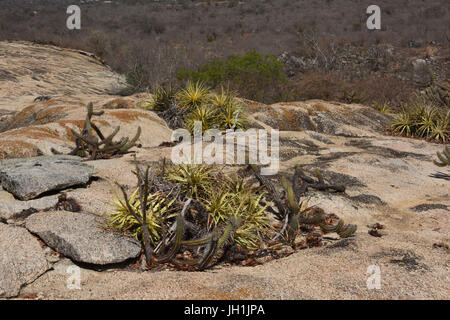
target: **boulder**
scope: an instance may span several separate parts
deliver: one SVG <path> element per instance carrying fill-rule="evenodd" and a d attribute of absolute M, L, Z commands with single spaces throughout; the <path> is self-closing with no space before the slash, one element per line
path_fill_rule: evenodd
<path fill-rule="evenodd" d="M 17 296 L 21 288 L 24 284 L 28 284 L 32 282 L 41 275 L 48 270 L 48 265 L 43 251 L 40 246 L 38 241 L 23 228 L 8 225 L 0 223 L 0 297 L 10 297 Z"/>
<path fill-rule="evenodd" d="M 0 183 L 5 190 L 11 193 L 17 198 L 21 200 L 31 200 L 46 192 L 62 190 L 74 186 L 87 184 L 94 172 L 94 168 L 81 162 L 81 158 L 72 156 L 44 156 L 25 159 L 17 159 L 3 160 L 0 169 Z"/>
<path fill-rule="evenodd" d="M 14 198 L 12 194 L 4 191 L 0 191 L 0 218 L 7 219 L 19 216 L 23 213 L 32 210 L 38 211 L 53 208 L 58 202 L 58 195 L 53 195 L 32 200 L 26 201 L 21 201 Z"/>
<path fill-rule="evenodd" d="M 125 236 L 119 233 L 105 229 L 102 223 L 103 219 L 97 215 L 80 212 L 77 213 L 64 211 L 48 211 L 34 214 L 27 219 L 25 224 L 27 229 L 31 232 L 38 235 L 46 244 L 58 252 L 79 262 L 100 265 L 104 265 L 123 262 L 129 259 L 135 258 L 140 254 L 141 248 L 140 243 L 136 240 Z"/>

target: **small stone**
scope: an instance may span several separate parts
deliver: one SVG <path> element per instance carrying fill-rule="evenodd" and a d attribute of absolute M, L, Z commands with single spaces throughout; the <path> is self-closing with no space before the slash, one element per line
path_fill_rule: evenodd
<path fill-rule="evenodd" d="M 340 234 L 334 233 L 328 233 L 323 236 L 324 239 L 333 240 L 339 240 L 342 238 L 338 235 Z"/>
<path fill-rule="evenodd" d="M 266 256 L 255 258 L 255 261 L 260 264 L 263 264 L 268 262 L 274 259 L 273 258 L 271 255 L 266 255 Z"/>

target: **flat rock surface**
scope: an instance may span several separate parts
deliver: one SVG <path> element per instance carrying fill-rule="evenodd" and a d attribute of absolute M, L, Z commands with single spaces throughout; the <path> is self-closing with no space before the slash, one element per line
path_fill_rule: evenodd
<path fill-rule="evenodd" d="M 0 191 L 0 218 L 9 219 L 13 217 L 17 216 L 29 210 L 34 210 L 38 211 L 51 208 L 55 206 L 58 202 L 58 195 L 53 195 L 32 200 L 27 201 L 23 201 L 15 199 L 12 194 L 5 191 Z"/>
<path fill-rule="evenodd" d="M 102 265 L 118 263 L 138 256 L 141 250 L 140 244 L 135 240 L 102 228 L 101 218 L 92 214 L 78 212 L 54 211 L 35 213 L 26 220 L 26 228 L 31 232 L 37 235 L 50 247 L 62 254 L 76 261 L 85 263 Z"/>
<path fill-rule="evenodd" d="M 0 297 L 9 297 L 16 296 L 24 284 L 29 284 L 45 272 L 48 268 L 47 261 L 39 243 L 26 229 L 0 223 Z"/>
<path fill-rule="evenodd" d="M 85 185 L 90 179 L 94 172 L 93 168 L 88 165 L 81 162 L 81 158 L 69 156 L 44 156 L 25 159 L 19 159 L 5 160 L 1 162 L 0 171 L 0 183 L 5 190 L 11 193 L 20 200 L 31 200 L 44 193 L 51 191 L 58 191 L 72 186 Z"/>
<path fill-rule="evenodd" d="M 125 81 L 123 77 L 112 71 L 94 58 L 83 54 L 76 50 L 61 48 L 47 45 L 43 45 L 22 41 L 16 42 L 0 42 L 0 89 L 0 109 L 6 110 L 19 111 L 27 104 L 31 104 L 36 97 L 41 96 L 84 94 L 104 94 L 112 92 L 116 92 L 125 86 Z"/>

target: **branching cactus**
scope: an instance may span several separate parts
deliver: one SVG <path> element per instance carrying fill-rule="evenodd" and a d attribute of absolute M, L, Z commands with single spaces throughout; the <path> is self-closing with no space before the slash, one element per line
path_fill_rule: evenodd
<path fill-rule="evenodd" d="M 439 160 L 439 161 L 434 160 L 433 163 L 440 167 L 450 166 L 450 149 L 447 145 L 442 152 L 443 153 L 437 152 L 437 156 Z"/>
<path fill-rule="evenodd" d="M 104 111 L 99 111 L 95 112 L 93 109 L 93 104 L 89 103 L 87 106 L 87 114 L 83 130 L 79 133 L 72 129 L 70 130 L 76 139 L 76 146 L 70 154 L 85 157 L 89 157 L 90 160 L 109 158 L 113 156 L 127 153 L 129 149 L 135 146 L 141 134 L 141 129 L 139 126 L 136 133 L 136 135 L 131 139 L 125 136 L 118 141 L 112 141 L 121 128 L 118 125 L 109 136 L 105 137 L 97 126 L 91 120 L 93 116 L 100 116 L 104 114 Z"/>
<path fill-rule="evenodd" d="M 250 167 L 261 185 L 265 186 L 269 194 L 271 199 L 275 204 L 278 210 L 278 213 L 271 208 L 268 208 L 276 215 L 278 219 L 284 221 L 280 234 L 284 234 L 288 242 L 293 244 L 302 224 L 319 226 L 324 233 L 331 232 L 336 232 L 343 238 L 352 236 L 356 231 L 356 225 L 346 225 L 341 218 L 335 225 L 327 225 L 325 212 L 319 208 L 307 208 L 304 201 L 301 201 L 301 196 L 310 188 L 323 191 L 331 190 L 337 192 L 345 192 L 345 186 L 341 185 L 335 185 L 326 183 L 320 170 L 315 170 L 316 179 L 307 176 L 299 166 L 296 167 L 292 183 L 286 177 L 282 177 L 281 181 L 285 194 L 281 195 L 270 181 L 259 175 L 257 166 L 251 165 Z M 300 179 L 302 183 L 299 185 Z"/>

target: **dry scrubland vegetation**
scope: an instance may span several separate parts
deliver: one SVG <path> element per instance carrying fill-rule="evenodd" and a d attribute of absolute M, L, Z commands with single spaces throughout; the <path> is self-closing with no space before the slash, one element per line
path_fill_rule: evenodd
<path fill-rule="evenodd" d="M 417 59 L 435 58 L 428 64 L 429 70 L 425 70 L 424 81 L 430 72 L 434 74 L 433 82 L 449 78 L 450 19 L 448 2 L 444 0 L 376 1 L 382 9 L 382 31 L 368 31 L 365 26 L 367 17 L 365 11 L 371 1 L 339 1 L 327 0 L 305 1 L 272 0 L 262 1 L 154 1 L 124 0 L 107 3 L 91 1 L 79 4 L 82 10 L 82 30 L 73 32 L 65 28 L 65 9 L 75 1 L 18 1 L 3 0 L 0 15 L 0 38 L 28 40 L 91 51 L 101 57 L 116 70 L 127 74 L 133 90 L 153 89 L 156 84 L 176 82 L 197 76 L 213 85 L 228 83 L 241 96 L 265 102 L 286 101 L 319 98 L 381 105 L 388 101 L 395 109 L 401 103 L 409 101 L 418 87 L 414 80 L 411 62 Z M 226 68 L 203 67 L 201 76 L 191 73 L 217 58 L 221 64 L 231 55 L 243 56 L 251 50 L 255 51 L 245 59 L 237 59 Z M 284 52 L 288 52 L 280 59 L 284 64 L 279 64 L 276 58 Z"/>

